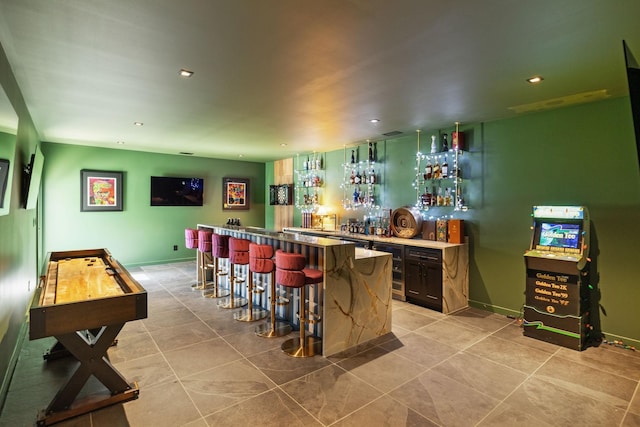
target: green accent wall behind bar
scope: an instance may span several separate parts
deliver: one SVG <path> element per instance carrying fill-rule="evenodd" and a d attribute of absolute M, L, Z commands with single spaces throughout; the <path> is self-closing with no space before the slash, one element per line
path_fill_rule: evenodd
<path fill-rule="evenodd" d="M 464 171 L 467 211 L 455 215 L 465 220 L 465 231 L 470 241 L 470 305 L 504 314 L 519 315 L 524 303 L 525 279 L 524 251 L 529 247 L 531 236 L 531 211 L 533 205 L 584 205 L 589 209 L 594 229 L 592 243 L 599 252 L 591 255 L 597 262 L 599 281 L 593 285 L 600 289 L 602 311 L 600 315 L 602 329 L 609 339 L 619 339 L 636 345 L 640 345 L 640 311 L 637 305 L 640 300 L 640 275 L 635 271 L 640 255 L 640 175 L 637 162 L 629 98 L 624 97 L 477 124 L 463 124 L 460 129 L 465 133 Z M 392 209 L 416 203 L 416 193 L 411 184 L 415 175 L 416 133 L 377 142 L 382 168 L 383 206 Z M 342 191 L 340 187 L 344 149 L 325 153 L 326 178 L 322 203 L 338 214 L 338 224 L 350 217 L 362 219 L 364 211 L 345 211 L 341 209 Z M 421 152 L 428 152 L 432 134 L 451 133 L 453 127 L 440 130 L 421 130 Z M 301 226 L 300 213 L 297 209 L 293 225 Z M 359 146 L 361 158 L 367 154 L 365 142 Z M 351 146 L 347 146 L 346 159 L 350 159 Z"/>
<path fill-rule="evenodd" d="M 243 225 L 263 226 L 265 215 L 265 165 L 260 163 L 219 160 L 215 159 L 170 155 L 62 144 L 42 143 L 45 157 L 43 203 L 45 213 L 44 224 L 44 252 L 89 248 L 107 248 L 122 263 L 129 266 L 195 259 L 196 252 L 184 247 L 184 229 L 200 223 L 209 224 L 225 224 L 228 218 L 239 218 Z M 81 169 L 124 172 L 123 202 L 124 210 L 120 212 L 80 212 L 80 173 Z M 150 206 L 150 176 L 199 177 L 204 179 L 204 206 Z M 222 177 L 250 178 L 250 210 L 222 210 Z M 174 245 L 178 245 L 178 251 L 173 250 Z"/>

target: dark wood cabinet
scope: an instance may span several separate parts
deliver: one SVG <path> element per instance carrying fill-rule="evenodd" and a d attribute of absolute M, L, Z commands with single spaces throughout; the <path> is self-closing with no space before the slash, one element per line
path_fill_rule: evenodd
<path fill-rule="evenodd" d="M 405 293 L 407 301 L 435 310 L 442 312 L 443 288 L 442 252 L 438 249 L 417 248 L 407 247 L 405 251 L 404 268 L 405 266 Z"/>

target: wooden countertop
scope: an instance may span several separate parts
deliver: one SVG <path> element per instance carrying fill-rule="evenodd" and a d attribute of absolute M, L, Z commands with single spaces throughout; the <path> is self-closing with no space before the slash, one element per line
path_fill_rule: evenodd
<path fill-rule="evenodd" d="M 326 236 L 332 239 L 351 239 L 399 245 L 406 246 L 442 249 L 464 246 L 468 243 L 458 244 L 418 239 L 410 239 L 394 237 L 383 237 L 368 235 L 346 233 L 342 233 L 338 231 L 325 231 L 307 228 L 289 227 L 285 227 L 283 232 L 290 233 L 311 233 Z"/>

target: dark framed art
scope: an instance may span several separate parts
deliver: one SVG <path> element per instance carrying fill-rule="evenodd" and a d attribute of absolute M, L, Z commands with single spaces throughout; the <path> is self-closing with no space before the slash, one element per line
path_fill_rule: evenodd
<path fill-rule="evenodd" d="M 10 162 L 8 159 L 0 159 L 0 208 L 4 208 L 4 198 L 7 185 L 8 177 L 8 173 Z"/>
<path fill-rule="evenodd" d="M 250 195 L 249 190 L 249 179 L 243 178 L 223 178 L 223 201 L 222 199 L 223 210 L 249 210 L 249 200 Z"/>
<path fill-rule="evenodd" d="M 81 170 L 81 211 L 123 211 L 123 172 L 87 170 Z"/>

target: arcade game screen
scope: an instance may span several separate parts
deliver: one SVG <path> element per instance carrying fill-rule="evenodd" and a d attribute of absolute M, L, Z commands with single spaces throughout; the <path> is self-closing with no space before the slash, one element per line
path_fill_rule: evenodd
<path fill-rule="evenodd" d="M 579 249 L 580 241 L 581 227 L 579 224 L 563 223 L 541 223 L 538 244 L 538 249 L 547 248 L 563 251 L 562 250 L 570 249 L 566 252 L 572 252 Z"/>

